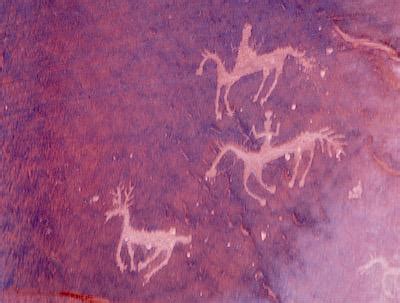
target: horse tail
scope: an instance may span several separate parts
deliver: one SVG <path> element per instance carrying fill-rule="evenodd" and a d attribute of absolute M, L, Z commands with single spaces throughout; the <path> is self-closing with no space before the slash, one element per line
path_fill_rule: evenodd
<path fill-rule="evenodd" d="M 223 146 L 222 146 L 220 150 L 220 155 L 222 156 L 226 154 L 227 152 L 231 152 L 238 158 L 242 160 L 246 157 L 246 151 L 245 151 L 240 147 L 233 144 L 227 144 Z"/>
<path fill-rule="evenodd" d="M 196 71 L 196 75 L 201 76 L 203 72 L 203 68 L 206 61 L 211 60 L 213 60 L 217 65 L 217 66 L 222 64 L 222 62 L 218 55 L 207 50 L 202 51 L 202 55 L 203 59 L 199 65 L 199 66 Z"/>

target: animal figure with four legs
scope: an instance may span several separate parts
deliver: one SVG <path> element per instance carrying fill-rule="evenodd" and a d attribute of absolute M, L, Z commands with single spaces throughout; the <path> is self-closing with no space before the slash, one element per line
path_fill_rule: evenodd
<path fill-rule="evenodd" d="M 252 174 L 268 193 L 274 194 L 276 189 L 276 185 L 269 185 L 264 182 L 262 178 L 262 174 L 263 170 L 267 164 L 281 157 L 293 156 L 294 160 L 294 168 L 293 173 L 288 185 L 292 189 L 298 176 L 299 165 L 303 157 L 304 153 L 309 153 L 307 165 L 302 175 L 299 180 L 299 188 L 305 186 L 305 179 L 311 167 L 315 153 L 316 143 L 320 142 L 322 153 L 327 149 L 330 158 L 335 154 L 336 158 L 340 160 L 340 155 L 345 154 L 343 149 L 346 144 L 343 135 L 335 134 L 335 132 L 328 128 L 323 128 L 316 132 L 303 132 L 293 139 L 280 145 L 271 145 L 268 141 L 273 135 L 277 135 L 279 131 L 279 123 L 275 132 L 271 132 L 271 123 L 270 118 L 273 113 L 267 112 L 266 117 L 265 130 L 262 135 L 267 138 L 263 145 L 259 151 L 249 151 L 244 149 L 240 146 L 232 143 L 228 143 L 221 146 L 218 154 L 212 163 L 210 169 L 206 172 L 205 177 L 208 181 L 216 177 L 217 171 L 217 167 L 224 155 L 230 152 L 243 161 L 244 165 L 243 174 L 243 184 L 246 192 L 262 206 L 266 206 L 266 199 L 251 191 L 247 184 L 249 178 Z M 257 136 L 253 125 L 252 131 Z"/>
<path fill-rule="evenodd" d="M 121 255 L 122 245 L 126 245 L 130 261 L 130 271 L 141 271 L 150 266 L 150 270 L 144 276 L 144 285 L 148 282 L 153 275 L 167 265 L 174 249 L 175 245 L 180 243 L 186 245 L 190 243 L 192 239 L 191 235 L 187 236 L 176 235 L 176 229 L 171 227 L 169 231 L 155 230 L 157 231 L 147 231 L 135 229 L 130 225 L 130 219 L 129 208 L 132 204 L 133 194 L 133 186 L 126 187 L 120 184 L 114 193 L 112 191 L 114 209 L 106 212 L 106 222 L 115 216 L 121 216 L 123 219 L 122 232 L 117 246 L 116 257 L 116 263 L 121 272 L 125 271 L 127 267 L 122 260 Z M 151 252 L 143 260 L 139 261 L 137 267 L 134 260 L 135 250 L 135 246 L 141 247 Z M 153 264 L 157 259 L 161 259 L 157 266 Z"/>
<path fill-rule="evenodd" d="M 242 35 L 242 39 L 239 48 L 234 68 L 230 72 L 225 68 L 224 64 L 218 55 L 205 49 L 202 54 L 203 58 L 196 71 L 196 75 L 202 75 L 205 63 L 209 60 L 215 61 L 217 68 L 217 86 L 215 102 L 215 112 L 217 121 L 222 119 L 222 113 L 219 108 L 219 101 L 222 88 L 225 88 L 223 99 L 228 115 L 232 116 L 234 112 L 228 100 L 229 91 L 233 85 L 243 77 L 258 72 L 262 72 L 262 81 L 253 99 L 253 103 L 258 100 L 268 77 L 274 71 L 273 81 L 266 95 L 260 99 L 260 103 L 264 104 L 268 99 L 274 90 L 283 71 L 284 64 L 288 56 L 292 56 L 305 70 L 309 70 L 313 65 L 313 60 L 307 58 L 304 51 L 300 51 L 290 46 L 276 49 L 270 53 L 258 54 L 254 49 L 249 46 L 249 39 L 251 35 L 252 28 L 250 24 L 245 24 Z"/>

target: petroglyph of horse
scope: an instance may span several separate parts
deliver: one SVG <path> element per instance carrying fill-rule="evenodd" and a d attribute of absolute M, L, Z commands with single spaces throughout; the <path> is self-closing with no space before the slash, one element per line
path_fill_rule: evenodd
<path fill-rule="evenodd" d="M 176 229 L 171 227 L 169 231 L 155 230 L 157 231 L 147 231 L 135 229 L 130 225 L 130 218 L 129 207 L 132 203 L 133 195 L 133 187 L 120 185 L 112 192 L 114 209 L 110 210 L 106 212 L 106 222 L 115 216 L 120 216 L 123 218 L 121 235 L 117 247 L 116 256 L 115 256 L 117 265 L 121 272 L 125 272 L 127 265 L 122 261 L 121 254 L 122 247 L 126 244 L 128 253 L 130 260 L 130 271 L 141 271 L 149 267 L 150 269 L 144 276 L 144 285 L 148 282 L 154 274 L 167 265 L 172 254 L 174 248 L 176 244 L 180 243 L 185 245 L 191 243 L 192 235 L 186 236 L 176 235 Z M 141 261 L 136 266 L 134 258 L 135 250 L 135 246 L 140 247 L 148 251 L 148 255 Z M 156 259 L 160 259 L 158 265 L 154 264 Z"/>
<path fill-rule="evenodd" d="M 238 145 L 232 143 L 228 143 L 221 146 L 218 154 L 205 176 L 207 180 L 211 180 L 216 177 L 217 171 L 217 165 L 226 153 L 231 152 L 238 158 L 244 162 L 243 179 L 243 183 L 245 190 L 250 196 L 258 201 L 261 206 L 266 206 L 266 200 L 249 189 L 247 183 L 250 176 L 254 175 L 256 179 L 269 193 L 274 194 L 276 190 L 276 186 L 266 184 L 262 178 L 262 173 L 265 166 L 269 163 L 281 157 L 288 159 L 293 156 L 294 160 L 294 168 L 292 176 L 288 185 L 292 189 L 298 176 L 299 165 L 305 153 L 308 153 L 308 162 L 304 171 L 298 182 L 300 189 L 304 186 L 306 177 L 311 167 L 315 153 L 316 143 L 319 142 L 321 147 L 321 152 L 327 150 L 329 157 L 335 156 L 339 161 L 341 155 L 345 154 L 343 149 L 345 144 L 343 135 L 337 134 L 329 128 L 323 128 L 316 132 L 303 132 L 293 139 L 280 145 L 270 145 L 271 137 L 279 135 L 279 123 L 275 132 L 271 132 L 271 122 L 270 118 L 273 113 L 267 112 L 266 114 L 265 131 L 259 134 L 255 130 L 254 125 L 252 131 L 256 137 L 265 137 L 265 140 L 259 151 L 249 151 Z"/>
<path fill-rule="evenodd" d="M 383 296 L 388 299 L 400 299 L 400 266 L 391 266 L 385 257 L 381 256 L 380 257 L 370 256 L 370 260 L 366 263 L 358 268 L 358 272 L 362 275 L 366 273 L 372 269 L 376 265 L 380 266 L 383 272 L 381 280 L 381 284 Z"/>
<path fill-rule="evenodd" d="M 274 71 L 273 81 L 266 95 L 259 100 L 261 104 L 267 101 L 274 90 L 283 71 L 284 62 L 288 56 L 292 56 L 305 70 L 309 70 L 313 64 L 313 60 L 306 57 L 304 51 L 300 51 L 290 46 L 276 49 L 270 53 L 258 54 L 255 49 L 249 46 L 249 39 L 251 35 L 252 28 L 250 24 L 245 24 L 242 35 L 242 39 L 239 48 L 234 68 L 230 72 L 225 68 L 224 64 L 218 55 L 207 50 L 202 51 L 203 59 L 196 71 L 196 75 L 202 75 L 205 62 L 210 59 L 215 62 L 217 66 L 217 86 L 215 102 L 215 109 L 216 119 L 219 120 L 222 118 L 222 113 L 219 108 L 219 102 L 221 91 L 224 87 L 224 102 L 228 115 L 233 116 L 233 111 L 228 100 L 229 92 L 232 86 L 244 76 L 256 73 L 262 71 L 262 81 L 253 99 L 253 103 L 258 100 L 268 76 Z"/>

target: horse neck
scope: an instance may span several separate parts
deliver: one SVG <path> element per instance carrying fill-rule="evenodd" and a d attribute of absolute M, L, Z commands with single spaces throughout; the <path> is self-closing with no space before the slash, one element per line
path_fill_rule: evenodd
<path fill-rule="evenodd" d="M 229 143 L 231 144 L 226 144 L 222 149 L 221 156 L 228 152 L 232 152 L 239 158 L 243 160 L 246 160 L 247 157 L 250 152 L 247 151 L 242 148 L 242 147 L 235 144 Z"/>
<path fill-rule="evenodd" d="M 223 73 L 227 73 L 227 72 L 224 65 L 222 61 L 217 54 L 210 54 L 208 57 L 208 59 L 210 59 L 216 63 L 217 67 L 217 69 L 221 71 Z"/>

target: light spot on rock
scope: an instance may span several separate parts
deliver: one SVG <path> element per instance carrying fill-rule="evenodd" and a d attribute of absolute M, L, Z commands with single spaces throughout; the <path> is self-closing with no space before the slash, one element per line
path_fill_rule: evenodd
<path fill-rule="evenodd" d="M 90 204 L 95 203 L 99 201 L 99 195 L 94 195 L 89 201 Z"/>
<path fill-rule="evenodd" d="M 261 237 L 262 241 L 265 241 L 267 235 L 265 231 L 261 231 Z"/>

